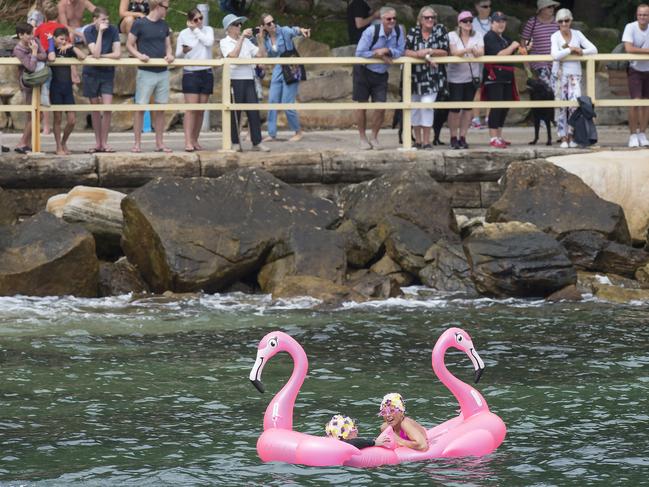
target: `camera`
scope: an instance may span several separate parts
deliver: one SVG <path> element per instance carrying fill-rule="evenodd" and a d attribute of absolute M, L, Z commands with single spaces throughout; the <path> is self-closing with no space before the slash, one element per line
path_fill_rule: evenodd
<path fill-rule="evenodd" d="M 258 27 L 253 27 L 252 32 L 253 36 L 256 37 L 260 32 L 260 28 Z"/>

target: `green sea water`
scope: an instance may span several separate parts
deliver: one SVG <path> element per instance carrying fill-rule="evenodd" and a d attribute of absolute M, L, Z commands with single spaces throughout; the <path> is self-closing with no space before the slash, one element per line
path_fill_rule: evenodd
<path fill-rule="evenodd" d="M 310 300 L 273 303 L 268 297 L 236 295 L 204 296 L 182 300 L 113 298 L 104 300 L 0 298 L 0 485 L 341 485 L 448 485 L 452 486 L 649 485 L 648 425 L 649 421 L 649 334 L 647 306 L 620 306 L 593 301 L 553 304 L 525 301 L 457 301 L 413 296 L 369 305 L 322 309 Z M 456 415 L 457 402 L 431 371 L 431 351 L 438 336 L 449 326 L 460 326 L 468 332 L 487 367 L 477 388 L 508 427 L 507 438 L 497 451 L 483 458 L 438 460 L 365 470 L 342 467 L 319 468 L 260 462 L 255 448 L 267 404 L 292 372 L 290 356 L 280 353 L 264 369 L 265 394 L 258 393 L 248 379 L 260 337 L 278 328 L 294 336 L 304 346 L 311 367 L 295 406 L 294 428 L 321 436 L 331 414 L 341 412 L 359 419 L 361 436 L 376 436 L 380 422 L 376 414 L 383 393 L 397 391 L 403 395 L 410 415 L 428 428 Z M 449 352 L 445 358 L 451 372 L 468 382 L 474 374 L 470 361 L 461 352 Z"/>

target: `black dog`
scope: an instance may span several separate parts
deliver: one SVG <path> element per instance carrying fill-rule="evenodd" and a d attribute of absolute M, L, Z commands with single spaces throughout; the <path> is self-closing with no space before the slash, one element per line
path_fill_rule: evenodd
<path fill-rule="evenodd" d="M 554 108 L 537 108 L 530 109 L 534 120 L 534 140 L 528 144 L 535 145 L 539 138 L 539 133 L 541 121 L 545 122 L 547 133 L 547 141 L 546 145 L 552 145 L 551 134 L 551 126 L 554 122 Z M 547 100 L 554 100 L 554 93 L 548 85 L 539 79 L 530 78 L 526 81 L 530 92 L 530 99 L 534 101 Z"/>

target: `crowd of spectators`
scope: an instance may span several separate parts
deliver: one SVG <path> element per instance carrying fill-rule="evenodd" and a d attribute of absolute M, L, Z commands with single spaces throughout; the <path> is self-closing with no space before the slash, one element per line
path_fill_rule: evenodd
<path fill-rule="evenodd" d="M 353 66 L 353 100 L 361 103 L 387 101 L 389 66 L 402 55 L 423 60 L 411 68 L 412 101 L 430 103 L 440 99 L 462 102 L 476 99 L 510 102 L 518 100 L 513 65 L 505 63 L 437 63 L 439 57 L 452 55 L 467 58 L 521 54 L 550 54 L 554 62 L 531 62 L 531 73 L 553 91 L 557 100 L 577 100 L 581 95 L 582 74 L 580 61 L 564 60 L 568 55 L 585 56 L 597 53 L 597 47 L 581 32 L 573 28 L 573 13 L 553 0 L 538 0 L 536 14 L 523 24 L 519 42 L 506 36 L 507 14 L 491 11 L 491 0 L 475 1 L 476 14 L 462 10 L 450 32 L 440 21 L 433 5 L 420 9 L 415 26 L 407 30 L 398 22 L 395 8 L 387 6 L 374 11 L 365 0 L 353 0 L 348 4 L 347 17 L 349 41 L 356 45 L 355 55 L 376 62 Z M 170 0 L 119 0 L 120 24 L 112 25 L 107 11 L 88 0 L 45 0 L 41 13 L 32 11 L 27 22 L 16 25 L 18 43 L 13 53 L 20 61 L 20 84 L 26 103 L 31 103 L 32 85 L 23 81 L 23 73 L 34 74 L 58 57 L 85 58 L 76 43 L 86 43 L 91 58 L 121 58 L 119 33 L 127 34 L 126 49 L 143 63 L 137 68 L 135 104 L 167 104 L 169 97 L 169 67 L 146 65 L 151 58 L 163 58 L 169 65 L 176 59 L 211 60 L 214 30 L 205 24 L 201 11 L 195 7 L 187 13 L 186 28 L 181 31 L 174 51 L 166 19 Z M 243 26 L 249 20 L 236 12 L 225 15 L 222 24 L 227 34 L 219 43 L 222 56 L 232 58 L 281 57 L 295 55 L 295 37 L 310 37 L 310 28 L 279 25 L 271 14 L 263 13 L 256 28 Z M 41 87 L 41 104 L 74 105 L 73 85 L 83 80 L 83 94 L 93 105 L 112 103 L 115 67 L 87 66 L 81 79 L 75 67 L 52 67 Z M 261 65 L 232 65 L 230 73 L 233 103 L 256 103 L 260 101 L 258 79 L 266 74 Z M 215 84 L 211 67 L 198 65 L 183 67 L 182 88 L 186 103 L 199 104 L 207 102 Z M 271 73 L 268 103 L 294 103 L 303 77 L 299 69 L 288 76 L 284 65 L 275 65 Z M 626 25 L 622 38 L 627 53 L 649 54 L 649 4 L 638 5 L 635 21 Z M 448 115 L 451 149 L 468 148 L 467 131 L 482 124 L 479 111 L 452 109 Z M 361 149 L 380 149 L 379 132 L 384 123 L 385 109 L 374 110 L 370 119 L 365 108 L 355 111 Z M 268 111 L 267 137 L 263 138 L 259 110 L 246 110 L 253 150 L 269 151 L 263 143 L 277 140 L 277 110 Z M 431 134 L 436 111 L 420 107 L 411 113 L 415 149 L 432 149 Z M 649 61 L 632 61 L 627 72 L 631 99 L 649 99 Z M 646 131 L 649 120 L 649 107 L 632 107 L 629 111 L 629 147 L 649 147 Z M 511 144 L 502 136 L 509 108 L 492 108 L 484 119 L 489 129 L 489 146 L 505 149 Z M 91 113 L 96 145 L 86 152 L 114 152 L 108 143 L 112 112 L 105 110 Z M 199 140 L 204 114 L 203 110 L 188 110 L 184 117 L 185 151 L 203 150 Z M 53 128 L 58 154 L 70 153 L 66 142 L 74 126 L 74 112 L 67 112 L 65 126 L 61 132 L 62 112 L 55 112 Z M 556 109 L 555 120 L 562 147 L 576 147 L 569 122 L 574 107 Z M 164 142 L 164 111 L 152 111 L 156 152 L 172 152 Z M 294 134 L 289 141 L 298 141 L 304 136 L 296 110 L 286 110 L 287 123 Z M 142 151 L 143 110 L 134 113 L 134 152 Z M 30 150 L 31 125 L 29 117 L 15 151 L 24 153 Z M 233 111 L 231 141 L 240 148 L 241 112 Z M 82 25 L 84 11 L 92 12 L 92 24 Z M 46 112 L 43 122 L 45 134 L 50 130 Z"/>

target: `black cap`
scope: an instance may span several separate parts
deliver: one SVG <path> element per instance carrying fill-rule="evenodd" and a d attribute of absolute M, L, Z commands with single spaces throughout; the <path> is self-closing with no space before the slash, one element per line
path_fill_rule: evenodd
<path fill-rule="evenodd" d="M 496 11 L 498 12 L 493 13 L 491 17 L 491 20 L 494 21 L 505 21 L 507 20 L 507 16 L 502 12 L 500 11 Z"/>

